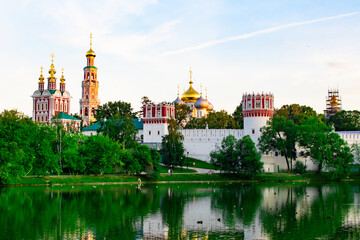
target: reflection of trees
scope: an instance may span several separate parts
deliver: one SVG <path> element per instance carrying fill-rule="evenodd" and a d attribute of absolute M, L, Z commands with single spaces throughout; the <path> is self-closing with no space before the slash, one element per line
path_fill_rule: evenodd
<path fill-rule="evenodd" d="M 281 189 L 283 191 L 288 191 L 285 199 L 280 199 L 286 201 L 281 205 L 275 202 L 275 206 L 280 206 L 276 208 L 261 209 L 260 218 L 265 232 L 269 234 L 272 239 L 316 239 L 323 236 L 330 236 L 336 232 L 342 225 L 343 218 L 348 211 L 353 200 L 353 196 L 348 185 L 344 182 L 343 184 L 317 185 L 317 196 L 313 202 L 303 200 L 310 197 L 306 191 L 306 187 L 289 187 Z M 324 191 L 324 186 L 329 188 Z M 276 201 L 281 201 L 278 198 Z"/>
<path fill-rule="evenodd" d="M 97 239 L 134 239 L 136 232 L 134 226 L 134 222 L 138 219 L 146 215 L 153 209 L 159 209 L 159 198 L 158 191 L 151 185 L 149 192 L 145 187 L 141 192 L 136 190 L 135 187 L 100 187 L 96 188 L 81 186 L 83 187 L 76 186 L 75 189 L 54 188 L 39 190 L 39 188 L 9 188 L 1 189 L 0 198 L 0 238 L 4 238 L 1 234 L 6 233 L 6 239 L 11 239 L 68 238 L 77 239 L 85 236 L 89 230 L 93 232 Z"/>
<path fill-rule="evenodd" d="M 245 226 L 249 226 L 254 220 L 256 212 L 259 206 L 262 199 L 261 188 L 256 184 L 239 185 L 237 184 L 227 184 L 212 194 L 212 209 L 220 209 L 222 212 L 222 216 L 223 220 L 231 226 L 235 226 L 236 220 L 240 220 Z"/>
<path fill-rule="evenodd" d="M 182 230 L 183 226 L 183 217 L 184 211 L 185 199 L 186 193 L 181 190 L 174 191 L 170 186 L 167 193 L 162 199 L 161 204 L 161 211 L 163 220 L 168 226 L 168 239 L 181 239 Z"/>

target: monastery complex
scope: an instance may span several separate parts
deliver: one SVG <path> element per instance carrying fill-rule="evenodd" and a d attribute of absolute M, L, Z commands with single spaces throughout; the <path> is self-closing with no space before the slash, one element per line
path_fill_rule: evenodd
<path fill-rule="evenodd" d="M 181 129 L 184 139 L 185 156 L 210 161 L 210 152 L 220 145 L 224 137 L 232 135 L 239 139 L 246 135 L 250 136 L 257 146 L 260 135 L 260 130 L 274 114 L 274 95 L 270 93 L 244 93 L 242 97 L 244 124 L 244 129 Z M 203 96 L 202 91 L 198 92 L 193 87 L 192 71 L 190 68 L 190 75 L 189 88 L 180 96 L 178 90 L 178 96 L 172 103 L 148 104 L 143 106 L 143 119 L 134 119 L 134 123 L 138 131 L 137 138 L 147 145 L 160 150 L 162 137 L 168 133 L 168 119 L 175 116 L 175 103 L 188 105 L 192 111 L 192 117 L 199 118 L 206 117 L 209 112 L 213 111 L 214 107 L 207 98 L 207 94 Z M 39 78 L 38 87 L 33 94 L 33 107 L 32 120 L 49 124 L 55 121 L 61 122 L 68 128 L 80 129 L 80 120 L 70 115 L 71 97 L 65 86 L 65 78 L 62 71 L 58 90 L 55 66 L 53 62 L 54 55 L 52 54 L 52 61 L 50 66 L 46 89 L 42 70 Z M 100 103 L 98 95 L 99 83 L 97 76 L 97 67 L 95 67 L 95 59 L 96 55 L 92 48 L 92 42 L 90 37 L 90 49 L 86 54 L 86 65 L 83 69 L 84 73 L 82 84 L 79 115 L 83 120 L 83 134 L 88 135 L 97 134 L 99 123 L 91 124 L 96 121 L 95 112 Z M 276 172 L 282 169 L 287 169 L 285 159 L 276 152 L 272 152 L 261 157 L 264 164 L 264 172 Z M 328 95 L 325 115 L 330 116 L 341 110 L 341 99 L 337 90 L 329 90 Z M 359 143 L 360 132 L 337 132 L 348 144 Z M 300 150 L 298 150 L 298 159 L 304 162 L 308 169 L 312 170 L 317 168 L 309 159 L 303 158 Z"/>

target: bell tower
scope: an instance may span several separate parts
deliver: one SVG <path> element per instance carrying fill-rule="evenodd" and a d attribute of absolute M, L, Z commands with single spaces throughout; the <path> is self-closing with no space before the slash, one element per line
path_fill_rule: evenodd
<path fill-rule="evenodd" d="M 94 65 L 94 59 L 96 56 L 95 52 L 92 49 L 92 34 L 90 34 L 90 50 L 86 54 L 87 61 L 87 65 L 84 69 L 84 79 L 82 82 L 82 97 L 80 101 L 80 115 L 83 120 L 83 126 L 89 126 L 91 122 L 95 121 L 95 112 L 97 108 L 100 103 L 98 96 L 98 91 L 99 83 L 97 80 L 97 69 Z"/>

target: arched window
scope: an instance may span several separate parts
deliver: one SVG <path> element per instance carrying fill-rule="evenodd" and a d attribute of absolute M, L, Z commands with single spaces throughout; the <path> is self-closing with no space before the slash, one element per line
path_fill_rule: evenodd
<path fill-rule="evenodd" d="M 96 110 L 95 108 L 94 108 L 93 107 L 91 112 L 94 117 Z"/>
<path fill-rule="evenodd" d="M 86 106 L 85 111 L 85 116 L 88 116 L 88 108 Z"/>

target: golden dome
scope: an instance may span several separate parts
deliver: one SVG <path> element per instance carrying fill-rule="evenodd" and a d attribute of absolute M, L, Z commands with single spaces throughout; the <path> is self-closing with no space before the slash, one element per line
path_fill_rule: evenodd
<path fill-rule="evenodd" d="M 185 103 L 194 103 L 200 98 L 200 94 L 192 87 L 193 82 L 192 81 L 192 71 L 190 67 L 190 80 L 189 82 L 190 86 L 188 90 L 184 92 L 181 98 Z"/>
<path fill-rule="evenodd" d="M 86 57 L 96 57 L 96 55 L 94 51 L 90 48 L 90 50 L 86 53 Z"/>
<path fill-rule="evenodd" d="M 334 94 L 330 100 L 330 103 L 333 105 L 337 105 L 338 101 L 338 99 L 337 98 Z"/>
<path fill-rule="evenodd" d="M 190 86 L 188 90 L 184 92 L 181 98 L 181 100 L 182 100 L 186 103 L 193 103 L 197 101 L 200 97 L 200 95 L 192 86 L 192 84 L 190 84 Z"/>

